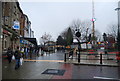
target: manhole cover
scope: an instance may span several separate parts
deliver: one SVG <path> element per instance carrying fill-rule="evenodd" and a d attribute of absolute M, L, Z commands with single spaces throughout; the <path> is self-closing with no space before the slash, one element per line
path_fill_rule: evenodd
<path fill-rule="evenodd" d="M 66 70 L 56 69 L 49 69 L 45 70 L 42 74 L 47 74 L 58 75 L 62 75 L 60 76 L 64 75 L 65 71 Z"/>

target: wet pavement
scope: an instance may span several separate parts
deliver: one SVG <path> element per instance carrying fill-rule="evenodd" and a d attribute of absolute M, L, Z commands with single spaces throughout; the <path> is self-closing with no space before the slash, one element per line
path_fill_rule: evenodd
<path fill-rule="evenodd" d="M 50 61 L 51 60 L 59 60 L 63 61 L 64 60 L 64 56 L 63 53 L 59 52 L 60 53 L 55 53 L 48 55 L 38 57 L 34 57 L 33 59 L 40 60 L 40 61 L 27 61 L 23 62 L 23 64 L 20 68 L 16 70 L 14 69 L 15 67 L 15 61 L 11 61 L 13 62 L 10 64 L 5 60 L 2 61 L 2 79 L 94 79 L 92 80 L 96 79 L 96 80 L 97 81 L 97 79 L 105 80 L 113 80 L 117 81 L 120 80 L 120 67 L 100 66 L 83 65 L 78 65 L 69 63 Z M 63 76 L 58 75 L 46 74 L 41 74 L 46 70 L 48 69 L 52 69 L 65 70 L 65 72 Z M 42 61 L 43 60 L 48 60 L 46 61 Z"/>

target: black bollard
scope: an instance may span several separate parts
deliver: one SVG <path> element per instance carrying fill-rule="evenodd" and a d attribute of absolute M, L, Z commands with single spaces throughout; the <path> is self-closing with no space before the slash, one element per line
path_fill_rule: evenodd
<path fill-rule="evenodd" d="M 64 58 L 64 62 L 66 62 L 66 54 L 65 52 Z"/>
<path fill-rule="evenodd" d="M 80 53 L 81 49 L 80 51 L 81 47 L 80 41 L 79 41 L 78 52 L 79 50 L 78 59 L 78 63 L 80 63 Z"/>
<path fill-rule="evenodd" d="M 79 50 L 78 59 L 78 63 L 80 63 L 80 47 Z"/>
<path fill-rule="evenodd" d="M 102 64 L 102 53 L 100 53 L 100 64 Z"/>
<path fill-rule="evenodd" d="M 80 52 L 78 55 L 78 63 L 80 63 Z"/>

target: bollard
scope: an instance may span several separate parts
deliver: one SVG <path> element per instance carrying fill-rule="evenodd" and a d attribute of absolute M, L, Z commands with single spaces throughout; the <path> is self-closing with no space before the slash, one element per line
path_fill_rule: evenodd
<path fill-rule="evenodd" d="M 78 51 L 79 51 L 79 54 L 78 54 L 78 63 L 80 63 L 80 49 L 81 49 L 81 46 L 79 44 Z M 80 44 L 80 43 L 79 43 Z"/>
<path fill-rule="evenodd" d="M 78 59 L 78 63 L 80 63 L 80 48 L 79 50 Z"/>
<path fill-rule="evenodd" d="M 102 64 L 102 53 L 100 53 L 100 64 Z"/>
<path fill-rule="evenodd" d="M 78 55 L 78 63 L 80 63 L 80 52 Z"/>
<path fill-rule="evenodd" d="M 66 54 L 65 52 L 64 58 L 64 62 L 66 62 Z"/>

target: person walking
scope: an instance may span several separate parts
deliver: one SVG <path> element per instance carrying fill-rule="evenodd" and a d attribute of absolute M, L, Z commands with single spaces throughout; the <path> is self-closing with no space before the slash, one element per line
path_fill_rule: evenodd
<path fill-rule="evenodd" d="M 12 59 L 13 53 L 13 52 L 9 46 L 7 53 L 6 52 L 8 61 L 10 64 Z"/>
<path fill-rule="evenodd" d="M 25 47 L 24 48 L 24 52 L 26 60 L 28 58 L 28 54 L 29 50 L 27 46 Z"/>
<path fill-rule="evenodd" d="M 19 48 L 18 46 L 14 54 L 16 62 L 15 69 L 18 69 L 20 66 L 20 62 L 21 54 Z"/>
<path fill-rule="evenodd" d="M 25 54 L 24 56 L 24 47 L 21 47 L 20 51 L 23 58 L 24 58 Z"/>
<path fill-rule="evenodd" d="M 42 46 L 41 51 L 41 56 L 45 55 L 44 54 L 44 50 Z"/>
<path fill-rule="evenodd" d="M 72 58 L 73 60 L 73 49 L 71 49 L 69 53 L 69 58 Z"/>
<path fill-rule="evenodd" d="M 29 50 L 30 59 L 32 59 L 33 48 L 34 47 L 30 46 L 30 52 Z"/>

